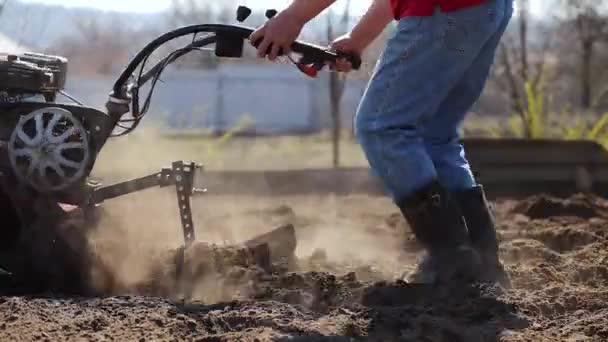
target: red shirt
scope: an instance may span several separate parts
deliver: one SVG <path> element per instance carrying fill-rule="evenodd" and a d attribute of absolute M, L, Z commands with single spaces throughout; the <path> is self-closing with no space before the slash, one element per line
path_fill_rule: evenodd
<path fill-rule="evenodd" d="M 437 5 L 439 6 L 443 12 L 449 12 L 458 10 L 464 8 L 479 5 L 487 0 L 390 0 L 394 16 L 398 20 L 404 17 L 411 16 L 432 16 Z"/>

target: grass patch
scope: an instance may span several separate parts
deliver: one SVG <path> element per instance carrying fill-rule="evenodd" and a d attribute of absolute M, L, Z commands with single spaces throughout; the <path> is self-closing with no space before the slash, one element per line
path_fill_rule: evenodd
<path fill-rule="evenodd" d="M 150 173 L 157 172 L 160 167 L 170 166 L 172 161 L 181 160 L 190 160 L 201 163 L 209 170 L 279 170 L 313 168 L 327 168 L 332 166 L 332 148 L 330 132 L 303 136 L 282 136 L 242 137 L 231 134 L 230 138 L 218 138 L 213 136 L 188 134 L 182 137 L 174 134 L 165 136 L 160 129 L 146 128 L 127 136 L 111 140 L 103 149 L 93 172 L 94 176 L 110 179 L 115 177 L 124 178 L 138 177 Z M 352 139 L 344 139 L 342 143 L 342 167 L 364 167 L 368 165 L 360 146 Z"/>

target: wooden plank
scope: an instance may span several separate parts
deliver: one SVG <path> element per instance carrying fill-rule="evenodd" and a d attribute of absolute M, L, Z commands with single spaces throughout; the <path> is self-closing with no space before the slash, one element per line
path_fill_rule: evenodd
<path fill-rule="evenodd" d="M 496 193 L 509 193 L 516 195 L 532 191 L 549 193 L 564 191 L 574 192 L 589 188 L 595 191 L 604 191 L 608 182 L 608 153 L 598 144 L 585 141 L 561 141 L 541 140 L 537 141 L 480 139 L 470 139 L 463 142 L 467 145 L 468 156 L 480 182 L 496 189 Z M 306 194 L 336 194 L 340 195 L 357 194 L 386 195 L 382 184 L 368 168 L 345 168 L 341 169 L 312 169 L 306 170 L 209 172 L 204 174 L 200 185 L 208 188 L 211 194 L 293 195 Z"/>
<path fill-rule="evenodd" d="M 354 168 L 352 169 L 321 169 L 274 171 L 242 171 L 220 172 L 207 172 L 200 177 L 198 186 L 207 188 L 211 193 L 239 194 L 237 193 L 274 195 L 308 194 L 327 193 L 343 194 L 364 193 L 378 193 L 379 180 L 371 176 L 369 168 Z"/>
<path fill-rule="evenodd" d="M 472 163 L 481 164 L 489 163 L 506 164 L 517 162 L 529 164 L 578 163 L 608 165 L 608 156 L 602 146 L 594 142 L 588 141 L 566 141 L 544 140 L 527 140 L 509 139 L 505 140 L 495 139 L 469 139 L 462 141 L 466 149 L 467 157 Z"/>

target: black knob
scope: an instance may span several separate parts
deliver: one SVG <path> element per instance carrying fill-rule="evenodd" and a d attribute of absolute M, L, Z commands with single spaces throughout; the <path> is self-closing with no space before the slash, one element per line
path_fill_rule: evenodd
<path fill-rule="evenodd" d="M 251 9 L 245 6 L 239 6 L 237 10 L 237 21 L 242 22 L 243 22 L 251 15 L 252 11 Z"/>
<path fill-rule="evenodd" d="M 265 12 L 265 16 L 269 19 L 271 19 L 278 14 L 278 11 L 274 9 L 270 9 Z"/>

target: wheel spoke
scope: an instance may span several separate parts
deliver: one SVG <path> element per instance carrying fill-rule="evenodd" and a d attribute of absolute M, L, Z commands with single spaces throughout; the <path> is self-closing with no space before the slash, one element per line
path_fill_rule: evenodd
<path fill-rule="evenodd" d="M 38 115 L 34 117 L 36 127 L 35 136 L 32 140 L 34 144 L 37 144 L 41 142 L 44 136 L 44 128 L 43 115 Z"/>
<path fill-rule="evenodd" d="M 79 169 L 81 166 L 81 164 L 77 162 L 69 160 L 62 155 L 60 154 L 56 154 L 56 159 L 58 164 L 75 169 Z"/>
<path fill-rule="evenodd" d="M 47 139 L 53 138 L 53 131 L 55 127 L 59 121 L 62 117 L 62 115 L 58 113 L 55 112 L 49 122 L 45 132 L 45 137 L 46 135 Z"/>
<path fill-rule="evenodd" d="M 15 150 L 14 155 L 17 157 L 22 157 L 26 156 L 32 158 L 33 158 L 33 150 L 31 149 L 32 148 L 27 147 L 23 148 Z"/>
<path fill-rule="evenodd" d="M 57 147 L 57 149 L 62 151 L 68 149 L 83 149 L 85 148 L 83 143 L 79 142 L 75 142 L 73 143 L 68 143 L 62 144 Z"/>
<path fill-rule="evenodd" d="M 57 174 L 60 178 L 64 179 L 66 178 L 66 174 L 59 164 L 60 163 L 54 162 L 56 163 L 49 163 L 49 167 L 53 169 Z"/>
<path fill-rule="evenodd" d="M 60 135 L 56 137 L 51 137 L 49 140 L 50 142 L 55 143 L 63 142 L 64 141 L 72 135 L 78 132 L 78 129 L 75 127 L 70 127 L 69 129 L 64 132 Z"/>
<path fill-rule="evenodd" d="M 49 164 L 45 162 L 41 162 L 39 165 L 38 169 L 37 167 L 38 175 L 39 176 L 41 181 L 44 181 L 42 180 L 46 179 L 46 169 L 48 165 Z"/>
<path fill-rule="evenodd" d="M 33 175 L 35 171 L 38 166 L 39 162 L 39 158 L 34 156 L 33 155 L 29 165 L 26 176 L 29 178 L 29 177 L 33 176 Z"/>
<path fill-rule="evenodd" d="M 21 129 L 18 128 L 17 131 L 17 135 L 19 139 L 23 141 L 26 145 L 31 146 L 34 144 L 33 140 Z"/>

